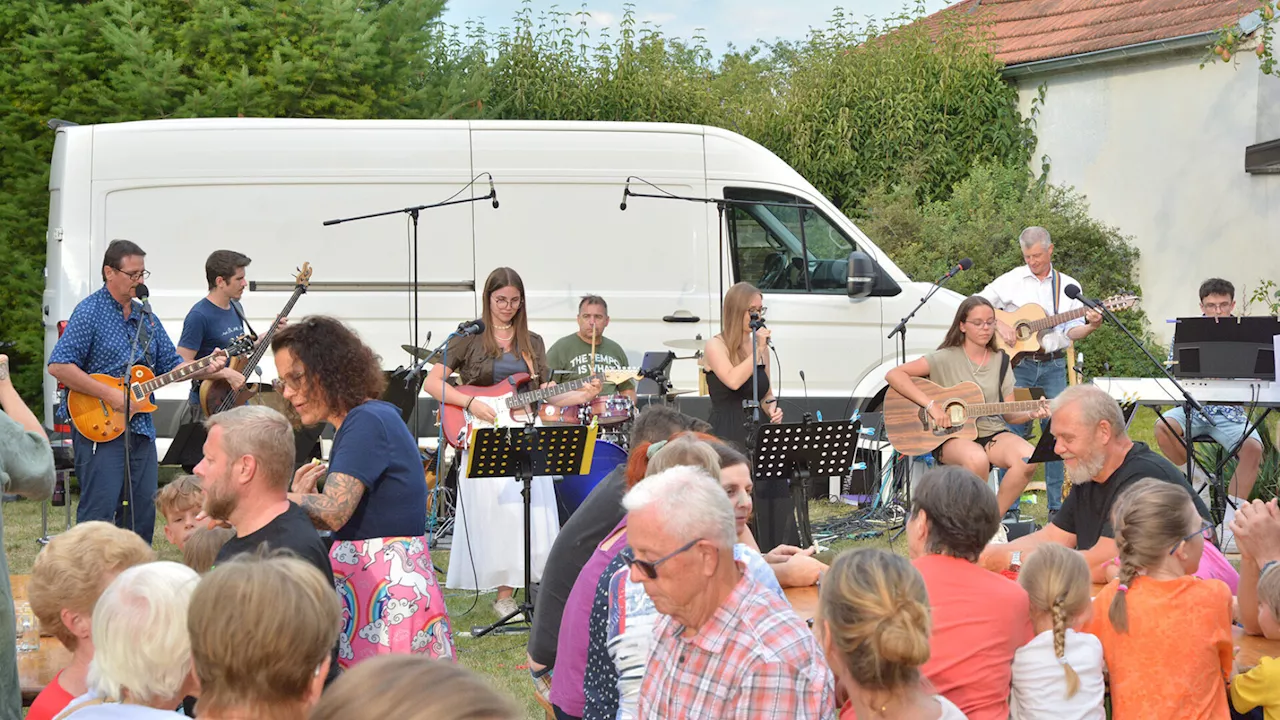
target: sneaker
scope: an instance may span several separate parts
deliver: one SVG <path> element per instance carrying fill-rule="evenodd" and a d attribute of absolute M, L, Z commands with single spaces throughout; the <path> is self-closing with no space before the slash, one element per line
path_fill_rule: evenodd
<path fill-rule="evenodd" d="M 502 618 L 518 611 L 518 606 L 512 597 L 507 597 L 496 600 L 493 604 L 493 608 L 498 617 Z M 512 618 L 517 620 L 522 619 L 521 615 L 517 615 Z"/>

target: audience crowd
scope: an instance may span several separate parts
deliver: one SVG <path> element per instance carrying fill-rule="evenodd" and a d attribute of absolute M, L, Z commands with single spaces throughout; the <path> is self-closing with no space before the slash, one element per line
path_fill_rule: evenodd
<path fill-rule="evenodd" d="M 527 648 L 534 689 L 555 717 L 601 720 L 686 718 L 988 720 L 1188 718 L 1280 717 L 1280 664 L 1272 657 L 1246 669 L 1233 662 L 1234 637 L 1242 632 L 1280 640 L 1280 512 L 1275 501 L 1242 504 L 1229 523 L 1241 555 L 1238 573 L 1210 541 L 1209 511 L 1175 466 L 1127 436 L 1119 407 L 1098 389 L 1077 385 L 1053 400 L 1053 429 L 1074 487 L 1045 528 L 1009 543 L 998 541 L 1002 512 L 986 480 L 957 465 L 929 470 L 913 484 L 905 531 L 908 558 L 880 548 L 845 551 L 828 568 L 807 547 L 759 548 L 752 530 L 752 479 L 746 455 L 705 432 L 707 425 L 668 408 L 648 408 L 634 423 L 631 453 L 569 518 L 550 552 Z M 266 407 L 241 407 L 213 416 L 196 475 L 176 477 L 154 499 L 168 541 L 182 551 L 184 564 L 161 561 L 138 535 L 103 522 L 85 522 L 52 539 L 35 560 L 27 593 L 40 624 L 72 657 L 30 707 L 29 720 L 173 718 L 175 710 L 210 720 L 379 720 L 386 718 L 505 720 L 519 716 L 513 703 L 454 661 L 453 640 L 429 553 L 418 530 L 401 521 L 401 505 L 426 502 L 406 481 L 410 438 L 387 420 L 370 387 L 320 389 L 315 412 L 338 421 L 342 447 L 329 470 L 339 483 L 317 491 L 323 465 L 293 470 L 294 439 L 288 420 Z M 338 330 L 299 324 L 282 342 L 306 366 L 309 336 Z M 803 618 L 788 602 L 787 590 L 817 585 L 817 615 Z M 359 438 L 373 438 L 390 452 L 379 458 L 360 454 Z M 329 547 L 318 530 L 337 534 Z"/>

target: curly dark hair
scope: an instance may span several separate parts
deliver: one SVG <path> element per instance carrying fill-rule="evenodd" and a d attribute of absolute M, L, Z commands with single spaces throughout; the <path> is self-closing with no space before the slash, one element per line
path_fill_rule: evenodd
<path fill-rule="evenodd" d="M 336 412 L 347 412 L 366 401 L 380 397 L 387 384 L 378 357 L 372 349 L 363 343 L 357 334 L 336 318 L 324 316 L 311 316 L 291 322 L 275 334 L 271 345 L 273 354 L 287 348 L 302 364 L 306 371 L 308 387 L 319 392 L 330 410 Z"/>

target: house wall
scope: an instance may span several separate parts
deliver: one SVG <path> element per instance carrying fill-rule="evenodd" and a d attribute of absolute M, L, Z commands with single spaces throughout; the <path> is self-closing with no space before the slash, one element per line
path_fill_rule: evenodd
<path fill-rule="evenodd" d="M 1047 97 L 1035 128 L 1040 142 L 1031 166 L 1038 170 L 1041 154 L 1050 156 L 1052 183 L 1073 186 L 1089 199 L 1092 217 L 1119 228 L 1142 251 L 1138 274 L 1153 332 L 1167 343 L 1174 327 L 1164 320 L 1199 313 L 1196 290 L 1203 279 L 1218 275 L 1236 284 L 1238 304 L 1263 278 L 1280 282 L 1280 175 L 1250 175 L 1243 170 L 1245 146 L 1280 137 L 1280 79 L 1260 74 L 1256 57 L 1246 53 L 1234 64 L 1219 63 L 1200 69 L 1201 54 L 1184 54 L 1086 67 L 1073 71 L 1016 77 L 1024 117 L 1041 83 L 1047 83 Z"/>

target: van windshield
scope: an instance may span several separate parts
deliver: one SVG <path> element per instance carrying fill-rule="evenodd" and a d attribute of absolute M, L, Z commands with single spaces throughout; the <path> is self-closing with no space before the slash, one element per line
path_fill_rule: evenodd
<path fill-rule="evenodd" d="M 839 227 L 804 199 L 791 194 L 752 188 L 725 188 L 726 199 L 775 203 L 780 205 L 733 205 L 728 210 L 728 230 L 732 247 L 736 280 L 750 282 L 762 290 L 778 291 L 845 292 L 847 276 L 847 257 L 857 246 Z"/>

